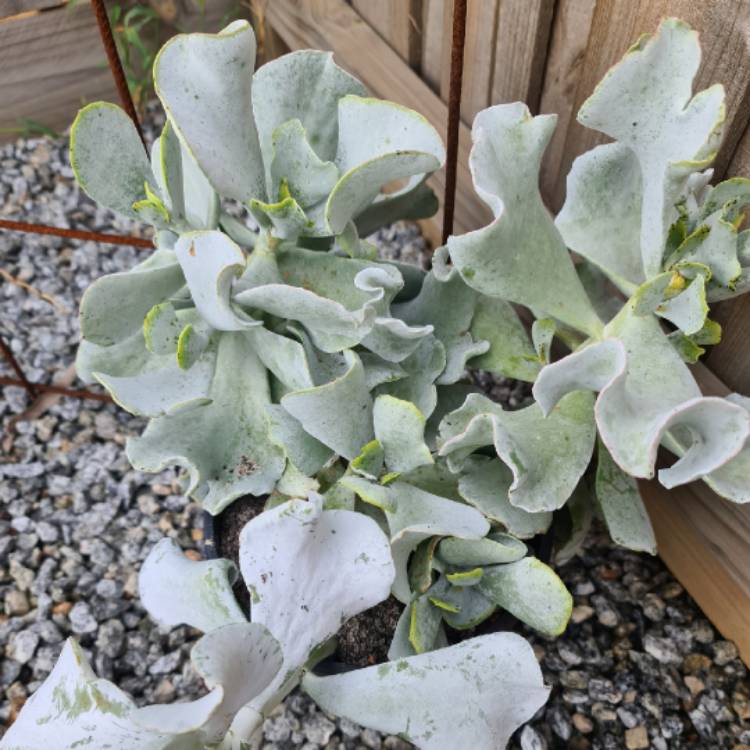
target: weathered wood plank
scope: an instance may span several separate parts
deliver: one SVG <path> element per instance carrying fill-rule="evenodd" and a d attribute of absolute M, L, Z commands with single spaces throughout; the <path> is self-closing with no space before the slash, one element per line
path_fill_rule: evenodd
<path fill-rule="evenodd" d="M 747 551 L 750 544 L 750 514 L 745 506 L 735 506 L 715 496 L 709 497 L 697 493 L 693 485 L 682 487 L 677 491 L 669 491 L 654 481 L 638 483 L 655 529 L 660 556 L 724 637 L 735 642 L 746 664 L 750 664 L 750 589 L 748 576 Z"/>
<path fill-rule="evenodd" d="M 574 115 L 574 106 L 579 82 L 583 69 L 583 63 L 588 41 L 596 0 L 560 0 L 555 12 L 548 55 L 546 60 L 543 86 L 539 108 L 540 113 L 558 115 L 557 126 L 543 158 L 541 172 L 541 184 L 542 192 L 550 208 L 556 211 L 561 207 L 560 197 L 554 194 L 560 172 L 569 124 Z"/>
<path fill-rule="evenodd" d="M 0 0 L 0 22 L 4 21 L 9 17 L 15 16 L 37 10 L 41 10 L 60 6 L 64 4 L 65 0 Z"/>
<path fill-rule="evenodd" d="M 700 32 L 703 51 L 703 59 L 696 81 L 696 89 L 702 89 L 716 82 L 724 84 L 727 95 L 727 118 L 724 143 L 716 161 L 717 177 L 723 173 L 745 127 L 750 111 L 750 56 L 746 53 L 750 46 L 750 2 L 746 0 L 715 0 L 709 3 L 691 0 L 597 0 L 573 110 L 574 114 L 609 68 L 616 63 L 642 32 L 654 32 L 664 16 L 676 16 L 687 22 Z M 571 118 L 567 133 L 562 168 L 555 187 L 556 203 L 564 194 L 564 180 L 574 157 L 604 141 L 604 137 L 581 126 Z"/>
<path fill-rule="evenodd" d="M 343 0 L 275 0 L 267 8 L 269 21 L 288 45 L 293 49 L 307 47 L 334 50 L 338 63 L 362 80 L 375 95 L 392 100 L 413 108 L 425 116 L 444 137 L 447 119 L 447 106 L 416 73 L 409 68 L 380 36 Z M 471 144 L 469 128 L 462 124 L 459 139 L 458 174 L 458 187 L 456 199 L 456 232 L 463 232 L 481 226 L 490 220 L 489 210 L 474 194 L 468 164 L 468 156 Z M 431 178 L 433 188 L 441 198 L 444 190 L 444 169 Z M 372 60 L 377 60 L 379 65 L 372 65 Z"/>
<path fill-rule="evenodd" d="M 540 99 L 543 73 L 554 9 L 554 0 L 500 0 L 497 24 L 496 45 L 491 100 L 492 104 L 517 101 L 522 101 L 528 104 L 533 113 L 537 111 Z"/>
<path fill-rule="evenodd" d="M 371 0 L 353 0 L 352 4 L 355 9 L 399 55 L 412 69 L 419 69 L 422 51 L 421 37 L 422 33 L 422 0 L 379 0 L 375 3 Z"/>
<path fill-rule="evenodd" d="M 422 45 L 421 64 L 420 68 L 422 77 L 430 86 L 435 94 L 441 95 L 441 84 L 445 70 L 449 63 L 450 29 L 450 17 L 449 13 L 451 4 L 448 0 L 423 0 Z"/>
<path fill-rule="evenodd" d="M 89 3 L 81 3 L 73 8 L 61 7 L 21 19 L 0 24 L 0 103 L 0 128 L 15 128 L 23 117 L 56 129 L 62 129 L 70 124 L 80 106 L 85 102 L 100 99 L 118 100 L 96 24 Z"/>

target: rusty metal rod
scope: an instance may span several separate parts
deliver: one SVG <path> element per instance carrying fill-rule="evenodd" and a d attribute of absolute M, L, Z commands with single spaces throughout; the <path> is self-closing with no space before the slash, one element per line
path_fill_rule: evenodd
<path fill-rule="evenodd" d="M 37 390 L 34 385 L 27 378 L 20 365 L 9 346 L 0 335 L 0 350 L 17 376 L 18 380 L 18 385 L 26 389 L 31 397 L 37 396 Z"/>
<path fill-rule="evenodd" d="M 114 38 L 105 6 L 104 0 L 92 0 L 92 5 L 108 61 L 123 108 L 132 120 L 145 148 L 146 144 L 137 113 L 130 92 Z"/>
<path fill-rule="evenodd" d="M 54 227 L 32 223 L 19 222 L 7 220 L 0 220 L 0 229 L 30 233 L 44 234 L 82 240 L 154 249 L 153 240 L 132 236 L 124 236 Z"/>
<path fill-rule="evenodd" d="M 110 396 L 106 394 L 95 393 L 84 389 L 71 389 L 66 387 L 36 383 L 28 383 L 39 392 L 48 392 L 79 399 L 87 399 L 108 402 L 112 400 Z M 0 386 L 13 386 L 26 387 L 24 381 L 19 379 L 4 376 L 0 376 Z"/>
<path fill-rule="evenodd" d="M 457 166 L 461 97 L 464 55 L 467 0 L 454 0 L 453 6 L 451 57 L 448 109 L 446 164 L 446 175 L 443 214 L 443 228 L 442 241 L 444 245 L 453 230 L 455 203 Z"/>

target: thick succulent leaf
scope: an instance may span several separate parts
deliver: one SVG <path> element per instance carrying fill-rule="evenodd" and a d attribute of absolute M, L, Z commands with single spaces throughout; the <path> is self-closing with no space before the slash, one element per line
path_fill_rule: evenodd
<path fill-rule="evenodd" d="M 470 395 L 462 407 L 443 418 L 440 430 L 440 455 L 448 457 L 448 464 L 455 470 L 459 470 L 468 456 L 478 449 L 493 445 L 498 456 L 513 472 L 513 480 L 508 491 L 510 504 L 529 512 L 550 511 L 562 507 L 572 492 L 589 463 L 592 454 L 596 431 L 593 418 L 593 399 L 589 393 L 568 394 L 555 412 L 546 417 L 537 403 L 516 411 L 507 411 L 483 396 Z"/>
<path fill-rule="evenodd" d="M 311 220 L 293 197 L 288 195 L 277 202 L 266 202 L 254 199 L 249 202 L 249 208 L 253 217 L 260 227 L 266 230 L 276 238 L 291 240 L 295 240 L 308 228 L 313 229 L 316 223 Z"/>
<path fill-rule="evenodd" d="M 626 294 L 630 294 L 645 280 L 640 251 L 641 205 L 643 199 L 641 173 L 637 155 L 627 146 L 617 142 L 598 146 L 576 158 L 567 179 L 566 200 L 555 222 L 567 246 L 596 265 Z"/>
<path fill-rule="evenodd" d="M 508 494 L 514 477 L 511 471 L 500 459 L 488 459 L 484 457 L 475 457 L 465 468 L 464 472 L 460 478 L 458 486 L 461 497 L 479 510 L 492 521 L 500 523 L 512 534 L 521 539 L 530 539 L 538 534 L 546 532 L 552 521 L 552 514 L 549 510 L 532 513 L 511 505 Z"/>
<path fill-rule="evenodd" d="M 715 470 L 736 455 L 742 448 L 750 430 L 747 413 L 739 407 L 723 399 L 702 396 L 691 374 L 653 317 L 637 317 L 627 307 L 607 326 L 607 335 L 612 337 L 586 347 L 544 368 L 534 386 L 534 396 L 546 414 L 563 394 L 584 389 L 600 391 L 595 409 L 597 423 L 601 437 L 616 463 L 629 475 L 652 478 L 658 446 L 667 431 L 679 428 L 690 430 L 693 440 L 690 450 L 675 464 L 659 471 L 659 480 L 664 486 L 671 487 L 691 481 Z"/>
<path fill-rule="evenodd" d="M 525 329 L 512 305 L 504 300 L 479 294 L 469 332 L 474 341 L 488 341 L 491 347 L 484 353 L 469 360 L 468 365 L 472 368 L 485 370 L 504 377 L 533 382 L 539 371 L 539 363 L 534 359 L 535 353 Z"/>
<path fill-rule="evenodd" d="M 174 37 L 163 46 L 154 63 L 154 78 L 155 88 L 172 124 L 215 190 L 221 195 L 243 201 L 265 197 L 264 173 L 251 99 L 252 77 L 256 51 L 255 37 L 249 22 L 241 20 L 234 22 L 217 34 L 181 34 Z"/>
<path fill-rule="evenodd" d="M 243 288 L 233 300 L 249 310 L 258 310 L 283 318 L 300 321 L 309 332 L 316 346 L 326 352 L 340 351 L 360 343 L 371 333 L 378 317 L 387 314 L 391 300 L 403 286 L 403 280 L 398 270 L 386 264 L 373 264 L 353 259 L 344 259 L 330 254 L 290 247 L 278 252 L 257 246 L 252 255 L 262 255 L 265 265 L 266 283 L 255 283 L 248 289 L 247 282 L 253 280 L 246 274 L 242 281 Z M 417 339 L 407 347 L 404 357 L 420 343 Z M 421 338 L 425 332 L 418 332 Z"/>
<path fill-rule="evenodd" d="M 284 661 L 280 643 L 262 623 L 245 623 L 229 624 L 207 633 L 196 643 L 191 652 L 191 661 L 209 689 L 222 688 L 223 701 L 208 723 L 202 727 L 202 734 L 208 744 L 221 741 L 238 711 L 262 694 L 278 677 Z M 151 707 L 153 724 L 159 725 L 159 714 L 152 710 L 160 707 Z M 144 720 L 141 713 L 139 720 Z"/>
<path fill-rule="evenodd" d="M 210 402 L 211 384 L 214 374 L 216 359 L 216 347 L 209 347 L 186 370 L 182 368 L 176 356 L 172 355 L 153 356 L 144 362 L 144 369 L 132 375 L 120 375 L 97 371 L 92 374 L 108 391 L 116 403 L 132 414 L 153 417 L 176 413 Z"/>
<path fill-rule="evenodd" d="M 437 546 L 440 541 L 440 537 L 433 537 L 427 539 L 420 543 L 414 552 L 409 563 L 409 584 L 412 591 L 419 594 L 425 593 L 433 585 L 433 568 L 435 561 L 435 553 Z"/>
<path fill-rule="evenodd" d="M 573 600 L 562 581 L 550 567 L 533 557 L 528 557 L 516 562 L 486 568 L 478 588 L 488 599 L 509 612 L 526 624 L 545 635 L 558 636 L 565 630 L 572 610 Z"/>
<path fill-rule="evenodd" d="M 435 463 L 432 455 L 424 440 L 425 419 L 421 412 L 410 402 L 386 395 L 381 395 L 374 400 L 373 417 L 375 437 L 383 447 L 385 464 L 390 471 L 399 472 L 409 472 L 423 465 Z"/>
<path fill-rule="evenodd" d="M 81 335 L 86 341 L 102 346 L 110 346 L 119 342 L 135 332 L 141 332 L 145 317 L 155 305 L 164 301 L 179 290 L 186 282 L 173 252 L 166 250 L 157 250 L 150 258 L 129 271 L 112 274 L 102 277 L 89 286 L 82 298 L 80 312 Z"/>
<path fill-rule="evenodd" d="M 142 728 L 133 720 L 137 710 L 131 698 L 110 682 L 96 678 L 79 645 L 74 640 L 68 639 L 51 673 L 34 694 L 24 705 L 18 717 L 4 735 L 1 745 L 8 750 L 38 750 L 45 747 L 71 750 L 82 747 L 111 748 L 138 748 L 142 750 L 202 750 L 204 745 L 201 735 L 196 731 L 216 709 L 221 697 L 220 690 L 188 704 L 179 704 L 183 728 L 178 736 Z M 172 724 L 177 718 L 173 713 Z"/>
<path fill-rule="evenodd" d="M 630 549 L 656 554 L 656 540 L 649 516 L 641 498 L 637 483 L 634 479 L 622 471 L 612 458 L 603 443 L 599 442 L 596 478 L 596 497 L 604 519 L 612 539 L 615 543 Z"/>
<path fill-rule="evenodd" d="M 151 616 L 163 626 L 171 627 L 185 623 L 206 633 L 229 623 L 246 622 L 246 618 L 236 601 L 232 592 L 232 585 L 237 576 L 236 568 L 231 561 L 222 559 L 199 561 L 188 559 L 172 539 L 164 538 L 154 546 L 144 562 L 139 575 L 139 594 L 143 605 Z"/>
<path fill-rule="evenodd" d="M 443 247 L 437 250 L 433 257 L 433 268 L 425 277 L 421 290 L 415 298 L 403 304 L 393 306 L 393 314 L 411 325 L 431 325 L 435 336 L 445 347 L 447 359 L 445 370 L 438 379 L 439 384 L 453 384 L 463 376 L 468 359 L 487 352 L 490 345 L 488 341 L 474 340 L 469 331 L 476 307 L 478 294 L 465 283 L 456 269 L 448 266 L 447 248 Z"/>
<path fill-rule="evenodd" d="M 290 461 L 299 471 L 309 476 L 315 475 L 334 455 L 332 451 L 305 431 L 300 423 L 283 406 L 271 404 L 266 407 L 266 411 L 269 421 L 269 436 L 271 441 L 282 448 Z"/>
<path fill-rule="evenodd" d="M 314 385 L 313 371 L 309 364 L 305 347 L 297 340 L 271 331 L 264 327 L 253 327 L 246 332 L 258 357 L 267 368 L 283 385 L 292 390 L 308 388 Z"/>
<path fill-rule="evenodd" d="M 497 606 L 481 593 L 477 587 L 467 586 L 462 587 L 451 586 L 438 598 L 434 597 L 432 602 L 442 610 L 442 615 L 446 623 L 452 628 L 458 630 L 465 630 L 473 628 L 485 621 L 496 611 Z"/>
<path fill-rule="evenodd" d="M 377 198 L 382 187 L 392 181 L 419 175 L 415 182 L 421 181 L 421 175 L 432 172 L 441 167 L 445 160 L 445 150 L 439 134 L 425 118 L 412 110 L 392 102 L 351 95 L 339 99 L 338 108 L 339 130 L 335 162 L 342 176 L 329 196 L 325 211 L 326 222 L 332 234 L 340 234 L 349 222 Z"/>
<path fill-rule="evenodd" d="M 383 194 L 359 214 L 355 218 L 356 228 L 359 235 L 363 237 L 367 237 L 381 227 L 399 220 L 414 221 L 433 216 L 439 208 L 439 202 L 437 196 L 424 180 L 419 182 L 408 190 L 393 194 Z"/>
<path fill-rule="evenodd" d="M 365 382 L 364 369 L 359 357 L 349 349 L 345 353 L 347 369 L 337 378 L 326 384 L 286 394 L 280 402 L 286 411 L 299 421 L 305 431 L 343 457 L 354 460 L 364 446 L 374 438 L 372 423 L 373 403 Z"/>
<path fill-rule="evenodd" d="M 253 320 L 232 305 L 231 298 L 233 280 L 244 272 L 246 262 L 244 253 L 228 236 L 216 230 L 190 232 L 181 235 L 175 246 L 175 253 L 187 282 L 194 304 L 204 320 L 213 328 L 224 331 L 236 331 L 262 325 L 261 321 Z"/>
<path fill-rule="evenodd" d="M 395 381 L 383 384 L 377 390 L 377 394 L 387 394 L 414 404 L 425 417 L 429 418 L 437 404 L 437 388 L 435 383 L 437 379 L 444 370 L 446 365 L 446 357 L 445 348 L 434 336 L 430 335 L 421 340 L 416 350 L 399 364 L 408 375 Z"/>
<path fill-rule="evenodd" d="M 527 545 L 509 535 L 505 535 L 499 539 L 486 538 L 477 540 L 459 539 L 450 537 L 442 540 L 437 551 L 440 559 L 448 565 L 466 567 L 500 564 L 514 562 L 524 557 L 527 551 Z"/>
<path fill-rule="evenodd" d="M 424 594 L 414 599 L 409 606 L 410 613 L 409 624 L 409 641 L 415 653 L 424 653 L 432 650 L 436 645 L 442 623 L 441 611 L 431 603 L 428 594 Z"/>
<path fill-rule="evenodd" d="M 80 110 L 71 128 L 70 153 L 71 163 L 78 183 L 89 196 L 99 204 L 131 218 L 140 218 L 133 204 L 146 198 L 145 185 L 157 186 L 156 180 L 152 172 L 148 157 L 132 120 L 119 106 L 105 102 L 95 102 Z"/>
<path fill-rule="evenodd" d="M 371 352 L 362 352 L 360 355 L 365 371 L 365 376 L 368 390 L 373 390 L 378 386 L 383 384 L 393 382 L 407 376 L 407 372 L 398 363 L 390 362 Z"/>
<path fill-rule="evenodd" d="M 285 461 L 283 451 L 270 441 L 265 408 L 270 402 L 267 372 L 250 347 L 243 333 L 224 333 L 219 340 L 216 371 L 210 391 L 211 403 L 184 413 L 162 417 L 151 422 L 141 437 L 129 439 L 127 446 L 128 458 L 137 469 L 148 471 L 159 471 L 166 466 L 176 463 L 186 467 L 190 474 L 189 494 L 201 501 L 205 509 L 215 514 L 237 497 L 246 494 L 262 495 L 270 492 L 283 471 Z M 222 451 L 216 452 L 216 445 L 222 446 Z"/>
<path fill-rule="evenodd" d="M 719 468 L 703 477 L 704 481 L 720 496 L 737 503 L 750 503 L 750 445 L 746 442 L 744 447 L 739 454 Z M 678 455 L 683 455 L 689 443 L 685 436 L 679 436 L 671 435 L 667 446 Z M 738 394 L 730 394 L 726 400 L 744 409 L 750 414 L 750 399 Z"/>
<path fill-rule="evenodd" d="M 489 523 L 477 510 L 458 502 L 445 498 L 398 480 L 386 486 L 380 485 L 359 477 L 346 477 L 340 482 L 355 491 L 362 500 L 385 511 L 389 527 L 393 559 L 396 566 L 396 578 L 393 589 L 393 595 L 405 604 L 411 599 L 407 568 L 409 557 L 422 541 L 433 536 L 454 536 L 460 538 L 479 539 L 485 536 L 489 530 Z"/>
<path fill-rule="evenodd" d="M 284 668 L 259 705 L 270 701 L 292 688 L 312 650 L 335 634 L 346 620 L 386 599 L 394 577 L 394 567 L 387 538 L 374 521 L 359 513 L 342 510 L 323 510 L 320 496 L 312 496 L 310 501 L 292 500 L 264 512 L 250 521 L 240 534 L 240 568 L 251 595 L 251 620 L 265 625 L 280 642 L 284 658 Z"/>
<path fill-rule="evenodd" d="M 338 178 L 338 169 L 332 162 L 321 160 L 310 145 L 304 128 L 300 120 L 295 118 L 280 125 L 274 130 L 272 139 L 273 155 L 271 166 L 272 191 L 269 195 L 282 199 L 285 193 L 291 195 L 303 209 L 325 199 L 333 188 Z"/>
<path fill-rule="evenodd" d="M 448 241 L 449 254 L 467 284 L 486 295 L 525 305 L 555 317 L 574 327 L 591 334 L 600 332 L 601 324 L 587 298 L 563 241 L 542 201 L 538 186 L 539 163 L 555 124 L 555 117 L 550 115 L 532 117 L 524 104 L 516 103 L 491 107 L 477 114 L 472 130 L 473 145 L 470 162 L 475 189 L 484 202 L 492 209 L 495 219 L 489 226 L 460 236 L 451 236 Z"/>
<path fill-rule="evenodd" d="M 273 153 L 273 134 L 279 126 L 293 119 L 298 120 L 307 134 L 309 142 L 320 160 L 332 161 L 336 155 L 339 127 L 337 114 L 338 100 L 349 94 L 366 95 L 366 90 L 360 82 L 335 64 L 332 53 L 313 50 L 301 50 L 285 55 L 267 63 L 257 70 L 253 78 L 253 108 L 266 170 L 269 196 L 273 196 L 271 168 Z"/>
<path fill-rule="evenodd" d="M 447 648 L 329 677 L 319 677 L 309 672 L 303 679 L 303 689 L 325 710 L 386 733 L 402 736 L 422 750 L 439 750 L 470 747 L 476 750 L 494 750 L 505 747 L 514 731 L 531 717 L 546 701 L 549 694 L 530 644 L 520 636 L 510 633 L 495 633 L 465 641 Z"/>
<path fill-rule="evenodd" d="M 645 278 L 649 278 L 660 272 L 668 227 L 677 219 L 676 204 L 685 196 L 689 174 L 706 167 L 714 157 L 720 138 L 724 118 L 723 89 L 719 84 L 692 96 L 692 83 L 700 62 L 700 49 L 696 32 L 677 19 L 665 19 L 654 37 L 644 35 L 628 52 L 621 62 L 611 69 L 579 111 L 578 120 L 585 126 L 599 130 L 630 148 L 638 157 L 642 180 L 640 247 Z"/>
<path fill-rule="evenodd" d="M 584 476 L 565 507 L 567 524 L 563 523 L 555 526 L 555 543 L 553 560 L 556 567 L 560 567 L 569 561 L 583 549 L 594 518 L 594 502 L 588 480 Z"/>

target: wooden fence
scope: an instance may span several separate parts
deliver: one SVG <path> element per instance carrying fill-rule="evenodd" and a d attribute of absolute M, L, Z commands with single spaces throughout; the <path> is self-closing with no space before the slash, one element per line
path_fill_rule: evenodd
<path fill-rule="evenodd" d="M 704 56 L 697 83 L 700 88 L 718 81 L 727 88 L 727 135 L 717 161 L 717 176 L 750 174 L 750 0 L 468 0 L 467 35 L 459 151 L 456 232 L 483 226 L 491 215 L 473 193 L 468 166 L 471 120 L 478 110 L 495 103 L 524 100 L 533 112 L 558 113 L 558 126 L 543 162 L 541 185 L 550 207 L 557 210 L 564 199 L 565 176 L 574 158 L 603 139 L 578 125 L 574 114 L 610 65 L 617 61 L 640 33 L 654 30 L 663 16 L 680 16 L 701 32 Z M 255 0 L 238 5 L 245 12 L 253 4 L 262 56 L 269 59 L 290 49 L 310 47 L 333 50 L 339 64 L 361 78 L 374 94 L 418 109 L 445 135 L 452 0 Z M 0 128 L 27 118 L 60 128 L 68 124 L 83 100 L 117 99 L 88 2 L 81 0 L 72 8 L 63 0 L 0 0 Z M 662 557 L 722 632 L 738 643 L 746 662 L 750 663 L 750 508 L 733 505 L 713 495 L 702 483 L 670 492 L 650 482 L 642 486 L 655 524 Z M 715 306 L 715 316 L 725 327 L 724 339 L 695 370 L 705 392 L 722 395 L 730 390 L 750 394 L 750 348 L 746 334 L 750 313 L 750 295 Z M 149 0 L 162 11 L 197 0 Z M 431 237 L 438 237 L 441 218 L 425 226 Z M 212 15 L 225 0 L 210 0 L 206 5 Z M 444 174 L 432 178 L 438 194 L 443 190 Z"/>
<path fill-rule="evenodd" d="M 700 31 L 704 57 L 696 82 L 700 89 L 719 81 L 727 92 L 727 133 L 716 163 L 716 176 L 750 174 L 750 0 L 468 0 L 467 29 L 455 225 L 458 232 L 480 227 L 490 219 L 486 207 L 474 196 L 468 166 L 471 121 L 478 111 L 491 104 L 524 100 L 534 113 L 557 113 L 559 124 L 543 161 L 541 186 L 550 208 L 559 209 L 564 198 L 566 175 L 574 158 L 605 138 L 577 124 L 574 114 L 599 80 L 641 33 L 655 30 L 663 16 L 678 16 Z M 451 31 L 452 0 L 270 0 L 263 4 L 266 24 L 273 29 L 265 36 L 279 51 L 309 47 L 333 50 L 338 63 L 359 77 L 375 95 L 400 102 L 421 112 L 445 135 Z M 700 482 L 669 492 L 654 482 L 641 485 L 657 532 L 661 556 L 725 636 L 737 642 L 746 662 L 750 663 L 750 507 L 725 502 Z M 725 327 L 724 340 L 709 353 L 706 364 L 695 368 L 705 393 L 723 395 L 732 390 L 750 394 L 750 295 L 715 306 L 715 316 Z M 431 237 L 439 237 L 440 217 L 426 227 Z M 444 175 L 434 176 L 433 185 L 440 195 Z"/>

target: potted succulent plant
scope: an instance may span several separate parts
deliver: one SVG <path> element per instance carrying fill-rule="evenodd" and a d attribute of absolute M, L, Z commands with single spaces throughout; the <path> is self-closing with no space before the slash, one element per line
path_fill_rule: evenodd
<path fill-rule="evenodd" d="M 734 179 L 708 188 L 723 115 L 723 91 L 717 86 L 691 97 L 700 54 L 696 34 L 679 21 L 666 20 L 653 37 L 643 37 L 601 83 L 579 113 L 580 121 L 617 139 L 578 158 L 568 178 L 568 199 L 556 220 L 549 215 L 537 190 L 539 162 L 556 120 L 550 115 L 532 117 L 522 103 L 490 107 L 474 120 L 471 165 L 476 191 L 495 213 L 493 222 L 436 250 L 430 271 L 379 259 L 365 237 L 384 222 L 428 215 L 436 205 L 424 179 L 445 160 L 439 136 L 421 116 L 396 104 L 367 98 L 361 85 L 318 51 L 295 52 L 252 71 L 256 46 L 250 25 L 237 21 L 219 34 L 178 35 L 158 55 L 153 74 L 168 120 L 148 159 L 127 116 L 116 107 L 99 103 L 82 109 L 71 133 L 71 156 L 79 183 L 101 204 L 154 225 L 157 250 L 134 270 L 99 279 L 83 296 L 78 371 L 85 380 L 101 382 L 121 406 L 152 421 L 126 448 L 133 466 L 153 472 L 176 462 L 187 470 L 186 492 L 224 520 L 242 497 L 254 516 L 237 530 L 234 560 L 189 561 L 169 539 L 157 544 L 141 570 L 140 589 L 145 608 L 164 626 L 187 623 L 204 632 L 191 656 L 209 691 L 193 703 L 139 708 L 115 686 L 94 676 L 75 642 L 69 642 L 52 674 L 26 706 L 0 746 L 10 748 L 101 746 L 152 748 L 245 748 L 259 743 L 263 717 L 298 684 L 326 709 L 433 750 L 455 747 L 498 748 L 543 705 L 549 692 L 528 642 L 513 633 L 474 630 L 502 610 L 551 637 L 565 630 L 572 600 L 554 570 L 528 550 L 559 519 L 557 561 L 574 554 L 594 516 L 600 514 L 617 544 L 654 553 L 655 539 L 634 478 L 653 476 L 659 445 L 678 457 L 657 475 L 668 488 L 700 478 L 736 503 L 750 500 L 750 399 L 702 397 L 687 365 L 721 335 L 707 303 L 746 291 L 750 264 L 746 232 L 738 230 L 743 205 L 750 203 L 750 181 Z M 350 617 L 365 617 L 387 599 L 394 604 L 393 635 L 384 662 L 330 676 L 316 670 Z M 534 403 L 511 411 L 492 401 L 464 376 L 469 369 L 533 382 Z M 239 567 L 250 607 L 240 606 L 231 589 Z M 528 307 L 535 319 L 529 335 L 513 305 Z M 257 230 L 229 214 L 230 201 L 241 205 Z M 569 352 L 551 358 L 553 339 Z M 406 181 L 396 193 L 382 189 Z"/>

